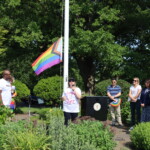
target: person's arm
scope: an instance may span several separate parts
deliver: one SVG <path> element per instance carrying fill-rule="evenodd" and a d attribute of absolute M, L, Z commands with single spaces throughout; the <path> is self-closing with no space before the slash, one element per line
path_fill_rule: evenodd
<path fill-rule="evenodd" d="M 145 106 L 144 101 L 144 97 L 143 99 L 144 95 L 144 90 L 142 90 L 140 99 L 141 107 L 144 107 Z"/>
<path fill-rule="evenodd" d="M 133 96 L 132 98 L 131 88 L 129 92 L 129 96 L 131 100 L 132 101 L 136 101 L 136 100 Z"/>
<path fill-rule="evenodd" d="M 110 96 L 112 95 L 108 92 L 107 91 L 107 96 L 112 100 L 116 102 L 116 99 L 115 101 L 114 96 Z"/>
<path fill-rule="evenodd" d="M 136 99 L 137 99 L 141 93 L 141 89 L 142 91 L 141 87 L 139 90 L 138 88 L 138 91 L 136 95 L 136 96 L 133 97 Z"/>
<path fill-rule="evenodd" d="M 0 104 L 3 104 L 2 99 L 2 94 L 1 96 L 2 90 L 0 90 Z"/>
<path fill-rule="evenodd" d="M 67 100 L 67 97 L 65 96 L 65 92 L 63 92 L 61 99 L 63 101 Z"/>
<path fill-rule="evenodd" d="M 60 97 L 62 98 L 60 99 L 64 101 L 67 100 L 66 96 L 62 96 L 64 97 Z"/>
<path fill-rule="evenodd" d="M 121 92 L 120 92 L 113 97 L 116 98 L 120 96 L 121 96 Z"/>
<path fill-rule="evenodd" d="M 107 95 L 112 101 L 113 99 L 113 98 L 110 93 L 109 86 L 107 88 Z"/>
<path fill-rule="evenodd" d="M 81 91 L 77 89 L 79 88 L 73 87 L 72 87 L 73 92 L 74 90 L 74 95 L 75 95 L 77 99 L 81 99 Z"/>

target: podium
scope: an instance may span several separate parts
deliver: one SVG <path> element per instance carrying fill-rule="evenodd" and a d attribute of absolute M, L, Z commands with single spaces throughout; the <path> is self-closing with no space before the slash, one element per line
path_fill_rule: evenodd
<path fill-rule="evenodd" d="M 85 96 L 87 97 L 83 97 L 81 100 L 81 116 L 90 116 L 96 119 L 96 120 L 105 121 L 107 120 L 108 108 L 109 98 L 106 96 Z"/>

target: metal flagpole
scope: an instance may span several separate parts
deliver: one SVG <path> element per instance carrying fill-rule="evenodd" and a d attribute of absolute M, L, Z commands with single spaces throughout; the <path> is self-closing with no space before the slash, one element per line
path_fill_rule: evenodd
<path fill-rule="evenodd" d="M 64 75 L 63 82 L 64 80 L 63 89 L 64 91 L 68 86 L 68 73 L 69 59 L 68 55 L 69 43 L 69 0 L 65 0 L 65 17 L 64 32 Z"/>

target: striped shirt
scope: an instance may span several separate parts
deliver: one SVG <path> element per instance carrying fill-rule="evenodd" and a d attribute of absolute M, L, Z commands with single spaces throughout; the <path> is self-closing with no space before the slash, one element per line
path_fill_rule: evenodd
<path fill-rule="evenodd" d="M 119 93 L 121 93 L 121 87 L 118 85 L 114 86 L 114 87 L 111 85 L 107 87 L 107 92 L 109 92 L 111 96 L 114 96 L 118 94 Z M 117 99 L 116 97 L 115 99 Z M 118 98 L 119 98 L 119 97 L 118 96 Z"/>

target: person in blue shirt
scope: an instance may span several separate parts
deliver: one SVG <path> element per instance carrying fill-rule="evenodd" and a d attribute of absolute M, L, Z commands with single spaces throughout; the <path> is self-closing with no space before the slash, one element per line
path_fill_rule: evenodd
<path fill-rule="evenodd" d="M 143 109 L 142 108 L 141 122 L 149 122 L 150 120 L 150 79 L 149 79 L 145 81 L 145 88 L 142 90 L 140 99 L 141 105 L 141 106 Z"/>
<path fill-rule="evenodd" d="M 121 88 L 118 84 L 117 86 L 117 81 L 114 77 L 113 79 L 111 79 L 112 84 L 107 87 L 107 96 L 109 97 L 110 101 L 110 103 L 114 101 L 115 102 L 120 98 L 121 94 Z M 123 126 L 122 122 L 121 115 L 120 105 L 116 107 L 109 105 L 111 115 L 112 119 L 112 126 L 114 126 L 116 122 L 116 117 L 117 119 L 117 123 L 118 121 L 119 126 Z"/>

